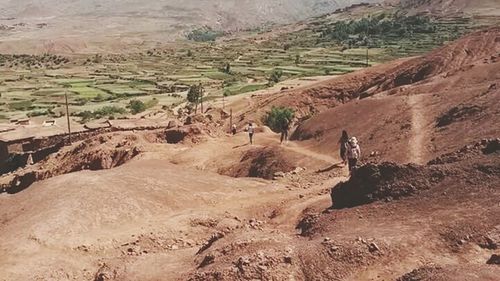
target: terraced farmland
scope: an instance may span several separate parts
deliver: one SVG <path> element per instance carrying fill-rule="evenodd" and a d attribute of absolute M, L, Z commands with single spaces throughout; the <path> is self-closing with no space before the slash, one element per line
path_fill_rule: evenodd
<path fill-rule="evenodd" d="M 0 69 L 0 121 L 36 115 L 59 116 L 64 114 L 64 95 L 68 94 L 72 114 L 96 110 L 109 105 L 126 109 L 131 100 L 149 101 L 153 98 L 157 101 L 156 110 L 167 110 L 185 102 L 187 92 L 192 85 L 202 84 L 205 90 L 206 100 L 219 98 L 225 95 L 235 95 L 264 89 L 277 82 L 270 78 L 274 72 L 279 72 L 279 80 L 326 75 L 341 75 L 399 57 L 418 55 L 457 37 L 473 28 L 474 22 L 467 18 L 451 18 L 431 22 L 433 32 L 399 36 L 393 33 L 371 34 L 366 48 L 359 36 L 350 36 L 353 45 L 320 36 L 329 33 L 341 18 L 323 17 L 312 20 L 299 30 L 265 38 L 266 32 L 252 33 L 214 43 L 180 42 L 175 46 L 146 50 L 142 53 L 111 55 L 76 56 L 68 58 L 60 58 L 64 63 L 33 69 L 21 64 L 15 66 L 7 60 Z"/>

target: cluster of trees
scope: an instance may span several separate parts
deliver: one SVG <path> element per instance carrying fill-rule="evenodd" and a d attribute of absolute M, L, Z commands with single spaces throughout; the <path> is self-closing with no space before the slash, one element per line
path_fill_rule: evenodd
<path fill-rule="evenodd" d="M 13 67 L 24 66 L 29 68 L 33 67 L 35 68 L 39 68 L 51 66 L 57 66 L 69 63 L 69 59 L 65 57 L 51 54 L 35 55 L 18 54 L 12 55 L 0 54 L 0 66 L 6 66 Z"/>
<path fill-rule="evenodd" d="M 52 110 L 56 107 L 53 106 L 52 107 L 42 110 L 38 110 L 32 111 L 28 113 L 27 114 L 28 117 L 47 116 L 54 117 L 58 117 L 58 115 Z"/>
<path fill-rule="evenodd" d="M 107 117 L 111 119 L 117 114 L 125 114 L 127 111 L 123 108 L 115 106 L 105 106 L 101 108 L 93 111 L 88 111 L 88 110 L 80 112 L 74 115 L 81 118 L 81 123 L 85 123 L 91 120 L 96 119 Z"/>
<path fill-rule="evenodd" d="M 189 90 L 187 95 L 187 99 L 190 103 L 194 104 L 195 108 L 195 113 L 196 113 L 198 106 L 198 104 L 203 102 L 203 99 L 204 89 L 202 85 L 203 84 L 195 84 L 197 85 L 192 85 Z"/>
<path fill-rule="evenodd" d="M 207 26 L 203 26 L 194 30 L 187 34 L 187 39 L 190 40 L 198 42 L 207 42 L 214 41 L 219 37 L 224 35 L 224 32 L 220 31 L 213 30 L 211 27 Z"/>
<path fill-rule="evenodd" d="M 415 33 L 432 33 L 436 32 L 436 26 L 431 21 L 429 17 L 419 16 L 404 16 L 379 14 L 381 15 L 363 18 L 359 20 L 341 21 L 335 23 L 321 32 L 320 39 L 324 40 L 335 41 L 340 43 L 357 44 L 367 44 L 366 36 L 375 36 L 392 35 L 402 37 L 408 37 Z"/>
<path fill-rule="evenodd" d="M 81 123 L 85 123 L 91 120 L 104 118 L 106 117 L 110 119 L 114 119 L 116 115 L 122 115 L 128 113 L 127 109 L 121 107 L 115 106 L 105 106 L 93 111 L 86 110 L 73 115 L 81 118 Z M 152 107 L 156 106 L 160 102 L 155 98 L 151 99 L 151 100 L 144 102 L 140 100 L 131 100 L 127 106 L 131 114 L 137 114 L 143 112 Z"/>
<path fill-rule="evenodd" d="M 295 113 L 293 109 L 286 107 L 272 107 L 272 109 L 265 114 L 262 119 L 262 122 L 272 130 L 275 132 L 280 132 L 282 128 L 286 125 L 290 124 L 294 117 Z"/>
<path fill-rule="evenodd" d="M 160 102 L 155 98 L 151 99 L 151 100 L 144 102 L 140 100 L 131 100 L 129 103 L 128 108 L 130 108 L 131 113 L 135 115 L 136 114 L 146 111 L 146 110 L 155 106 Z"/>

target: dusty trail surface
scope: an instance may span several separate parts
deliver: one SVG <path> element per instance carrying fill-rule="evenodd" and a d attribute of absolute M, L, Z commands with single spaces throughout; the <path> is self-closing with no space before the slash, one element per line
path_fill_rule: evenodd
<path fill-rule="evenodd" d="M 500 237 L 500 136 L 498 103 L 500 74 L 498 27 L 469 36 L 422 57 L 398 61 L 288 91 L 272 91 L 233 98 L 227 104 L 234 109 L 239 132 L 234 137 L 226 134 L 228 119 L 222 127 L 202 116 L 193 116 L 192 125 L 181 125 L 169 130 L 106 133 L 61 149 L 41 162 L 0 179 L 8 191 L 0 194 L 0 280 L 353 280 L 497 280 Z M 260 124 L 260 116 L 273 105 L 289 105 L 297 110 L 297 128 L 290 143 L 279 145 L 279 136 Z M 345 128 L 360 139 L 363 152 L 362 164 L 349 179 L 336 150 L 339 131 Z M 248 136 L 242 129 L 251 118 L 257 123 L 254 145 L 248 144 Z"/>

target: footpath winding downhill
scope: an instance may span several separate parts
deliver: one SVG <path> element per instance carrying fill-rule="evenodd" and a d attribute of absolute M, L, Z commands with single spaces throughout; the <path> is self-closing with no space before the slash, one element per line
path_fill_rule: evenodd
<path fill-rule="evenodd" d="M 426 117 L 425 106 L 422 99 L 425 99 L 425 95 L 412 95 L 408 97 L 408 103 L 410 107 L 411 113 L 411 123 L 412 135 L 408 146 L 410 150 L 410 156 L 407 162 L 411 163 L 422 164 L 426 163 L 425 159 L 427 143 L 430 141 L 427 135 L 428 131 L 427 124 L 429 124 Z"/>
<path fill-rule="evenodd" d="M 106 134 L 64 149 L 39 166 L 30 167 L 47 177 L 17 194 L 0 194 L 0 280 L 232 280 L 461 280 L 498 280 L 500 267 L 486 263 L 498 252 L 500 241 L 500 168 L 499 158 L 500 113 L 496 106 L 500 93 L 499 28 L 479 33 L 422 57 L 368 69 L 303 89 L 274 94 L 234 98 L 235 117 L 240 130 L 251 117 L 255 122 L 272 105 L 296 106 L 298 117 L 314 112 L 310 118 L 301 122 L 289 144 L 279 145 L 279 135 L 259 126 L 255 145 L 248 145 L 247 134 L 243 132 L 231 137 L 207 122 L 177 128 L 184 139 L 176 144 L 165 143 L 165 131 Z M 336 148 L 339 134 L 347 123 L 349 131 L 361 140 L 365 164 L 351 179 L 346 179 L 346 168 L 338 164 Z M 439 62 L 439 70 L 423 73 L 435 61 Z M 330 191 L 334 185 L 334 205 L 331 210 Z M 431 160 L 431 165 L 399 164 L 410 161 L 423 164 Z M 57 174 L 45 173 L 49 168 L 57 169 Z M 467 46 L 469 52 L 460 52 L 460 46 Z"/>

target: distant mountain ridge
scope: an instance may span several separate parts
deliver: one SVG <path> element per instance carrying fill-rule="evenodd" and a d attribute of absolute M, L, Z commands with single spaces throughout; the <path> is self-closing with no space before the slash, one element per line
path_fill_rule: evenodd
<path fill-rule="evenodd" d="M 361 3 L 376 3 L 384 0 L 181 0 L 13 0 L 0 0 L 0 44 L 0 52 L 11 53 L 41 53 L 48 52 L 61 53 L 88 52 L 92 53 L 111 50 L 115 52 L 131 51 L 135 46 L 142 49 L 145 45 L 153 46 L 157 43 L 170 42 L 183 37 L 189 32 L 202 26 L 209 26 L 218 30 L 235 31 L 257 27 L 267 24 L 279 24 L 294 23 L 312 17 L 330 13 L 340 8 Z"/>
<path fill-rule="evenodd" d="M 27 0 L 0 0 L 0 17 L 5 18 L 46 18 L 75 16 L 80 17 L 146 17 L 153 18 L 176 19 L 180 25 L 191 24 L 199 24 L 203 23 L 213 25 L 219 24 L 223 28 L 252 26 L 268 22 L 283 23 L 292 22 L 310 17 L 328 13 L 336 9 L 363 2 L 378 2 L 378 0 L 246 0 L 186 0 L 182 1 L 170 0 L 143 1 L 138 0 Z"/>
<path fill-rule="evenodd" d="M 462 14 L 493 15 L 500 15 L 500 0 L 401 0 L 401 6 L 405 9 L 410 9 L 416 12 L 426 12 L 428 13 L 445 15 Z"/>

